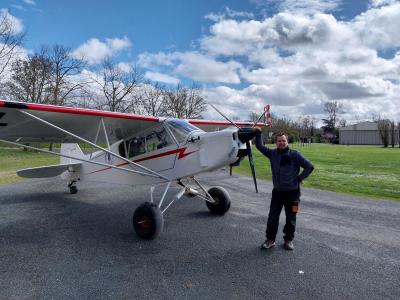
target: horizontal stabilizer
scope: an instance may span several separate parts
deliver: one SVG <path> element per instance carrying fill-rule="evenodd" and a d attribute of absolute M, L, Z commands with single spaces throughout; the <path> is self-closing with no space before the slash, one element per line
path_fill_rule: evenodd
<path fill-rule="evenodd" d="M 17 175 L 21 177 L 28 178 L 44 178 L 53 177 L 57 176 L 70 169 L 76 170 L 80 168 L 81 164 L 82 163 L 72 163 L 70 164 L 63 164 L 46 166 L 33 168 L 30 168 L 17 171 Z"/>

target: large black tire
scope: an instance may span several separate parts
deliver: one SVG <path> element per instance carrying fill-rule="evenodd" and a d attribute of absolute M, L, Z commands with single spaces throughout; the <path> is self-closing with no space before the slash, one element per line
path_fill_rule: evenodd
<path fill-rule="evenodd" d="M 155 203 L 145 202 L 138 207 L 134 212 L 133 217 L 133 227 L 135 231 L 138 236 L 144 239 L 153 239 L 157 237 L 161 233 L 163 229 L 163 216 L 160 209 Z"/>
<path fill-rule="evenodd" d="M 212 203 L 206 200 L 206 204 L 208 208 L 212 213 L 220 215 L 224 215 L 229 209 L 231 205 L 230 197 L 227 191 L 221 187 L 213 187 L 208 190 L 209 195 L 214 199 L 215 203 Z"/>

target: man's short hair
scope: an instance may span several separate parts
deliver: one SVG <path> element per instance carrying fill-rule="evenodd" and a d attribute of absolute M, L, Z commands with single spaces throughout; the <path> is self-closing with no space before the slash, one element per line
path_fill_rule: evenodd
<path fill-rule="evenodd" d="M 284 132 L 280 132 L 276 134 L 275 137 L 275 143 L 277 141 L 278 137 L 280 137 L 285 136 L 287 141 L 289 141 L 288 135 Z"/>

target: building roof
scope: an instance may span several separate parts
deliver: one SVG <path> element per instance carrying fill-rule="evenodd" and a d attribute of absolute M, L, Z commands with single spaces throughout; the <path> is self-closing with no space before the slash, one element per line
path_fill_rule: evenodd
<path fill-rule="evenodd" d="M 378 130 L 378 127 L 377 122 L 373 122 L 367 121 L 366 122 L 362 122 L 357 124 L 350 125 L 345 127 L 339 128 L 339 131 L 346 131 L 365 130 Z"/>

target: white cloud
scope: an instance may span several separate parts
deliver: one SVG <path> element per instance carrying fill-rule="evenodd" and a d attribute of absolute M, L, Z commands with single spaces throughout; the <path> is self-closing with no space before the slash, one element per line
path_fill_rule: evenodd
<path fill-rule="evenodd" d="M 400 47 L 400 3 L 398 2 L 393 4 L 371 9 L 355 18 L 354 22 L 351 23 L 350 26 L 360 38 L 363 43 L 367 46 L 375 49 L 379 49 L 396 47 Z"/>
<path fill-rule="evenodd" d="M 28 51 L 25 49 L 21 47 L 18 46 L 14 48 L 13 53 L 12 59 L 9 61 L 1 75 L 0 79 L 0 83 L 2 83 L 6 82 L 11 79 L 12 75 L 12 63 L 20 59 L 22 60 L 26 60 L 28 56 Z M 4 68 L 4 63 L 5 62 L 0 59 L 0 68 Z"/>
<path fill-rule="evenodd" d="M 253 18 L 254 16 L 254 14 L 249 12 L 237 11 L 233 10 L 226 6 L 224 12 L 220 13 L 210 13 L 205 16 L 205 19 L 208 19 L 215 22 L 220 21 L 226 18 Z"/>
<path fill-rule="evenodd" d="M 226 9 L 222 14 L 210 14 L 205 17 L 215 22 L 200 40 L 200 47 L 194 47 L 193 51 L 181 52 L 176 51 L 153 53 L 143 53 L 138 56 L 138 66 L 145 69 L 145 78 L 170 84 L 177 84 L 180 80 L 190 79 L 203 83 L 208 101 L 215 104 L 228 115 L 246 119 L 250 112 L 260 112 L 265 104 L 272 104 L 272 111 L 279 115 L 285 115 L 294 119 L 306 115 L 311 115 L 319 119 L 324 118 L 323 105 L 326 101 L 338 101 L 344 105 L 346 120 L 367 119 L 374 113 L 399 121 L 400 109 L 398 97 L 400 93 L 400 1 L 379 0 L 371 1 L 369 9 L 351 20 L 341 21 L 327 13 L 339 8 L 342 1 L 317 0 L 313 1 L 288 1 L 262 1 L 263 4 L 272 3 L 281 11 L 264 19 L 257 20 L 252 16 Z M 129 40 L 116 40 L 107 39 L 103 42 L 93 39 L 84 44 L 89 48 L 100 57 L 121 51 L 131 46 Z M 210 109 L 205 116 L 218 117 Z M 381 50 L 386 50 L 390 55 L 383 56 Z M 88 48 L 84 53 L 91 53 Z M 100 60 L 94 56 L 93 61 Z"/>
<path fill-rule="evenodd" d="M 22 5 L 18 5 L 14 4 L 10 6 L 18 10 L 25 11 L 25 9 Z"/>
<path fill-rule="evenodd" d="M 201 46 L 205 51 L 215 55 L 247 55 L 251 52 L 270 47 L 278 47 L 290 50 L 295 50 L 301 47 L 312 47 L 327 48 L 336 47 L 339 45 L 346 45 L 354 40 L 356 34 L 347 26 L 341 22 L 337 22 L 332 15 L 322 14 L 316 14 L 311 17 L 284 12 L 276 15 L 263 21 L 248 21 L 224 20 L 213 25 L 210 29 L 211 36 L 205 36 L 200 40 Z"/>
<path fill-rule="evenodd" d="M 389 5 L 399 2 L 399 0 L 370 0 L 370 7 L 381 7 L 387 5 Z"/>
<path fill-rule="evenodd" d="M 18 34 L 22 33 L 24 30 L 24 26 L 21 20 L 10 14 L 7 9 L 0 9 L 0 20 L 6 20 L 6 22 L 1 22 L 0 25 L 0 31 L 8 30 L 3 26 L 10 25 L 11 25 L 11 34 L 15 35 Z"/>
<path fill-rule="evenodd" d="M 351 103 L 355 110 L 360 107 L 370 107 L 366 110 L 360 110 L 358 115 L 366 116 L 383 112 L 392 119 L 399 120 L 400 107 L 394 93 L 400 89 L 400 50 L 392 58 L 380 56 L 379 49 L 388 49 L 389 53 L 400 46 L 400 3 L 386 1 L 384 6 L 382 1 L 378 8 L 372 8 L 349 21 L 338 21 L 331 15 L 320 13 L 312 15 L 295 13 L 289 10 L 277 14 L 263 20 L 248 20 L 242 21 L 223 19 L 210 26 L 210 34 L 201 38 L 201 46 L 205 53 L 214 57 L 232 61 L 240 59 L 242 65 L 239 75 L 248 82 L 248 86 L 239 90 L 229 88 L 229 109 L 240 111 L 245 97 L 253 104 L 265 99 L 276 109 L 297 116 L 301 113 L 307 114 L 307 109 L 321 117 L 323 102 L 337 100 L 347 105 Z M 209 91 L 210 99 L 226 99 L 227 95 L 220 91 L 227 91 L 221 87 Z M 390 106 L 392 110 L 387 110 L 384 105 Z"/>
<path fill-rule="evenodd" d="M 36 2 L 33 0 L 23 0 L 24 3 L 29 5 L 33 5 L 32 6 L 36 5 Z"/>
<path fill-rule="evenodd" d="M 289 11 L 293 13 L 302 14 L 309 14 L 311 15 L 316 13 L 325 12 L 330 12 L 336 10 L 340 5 L 344 1 L 340 0 L 282 0 L 278 1 L 272 1 L 274 2 L 278 2 L 279 10 L 284 11 Z"/>
<path fill-rule="evenodd" d="M 168 54 L 161 52 L 154 54 L 149 53 L 145 52 L 146 53 L 139 54 L 138 57 L 138 63 L 137 61 L 138 66 L 145 68 L 152 68 L 156 66 L 162 65 L 167 66 L 173 66 L 174 64 L 174 56 L 170 54 Z"/>
<path fill-rule="evenodd" d="M 160 82 L 169 84 L 173 84 L 175 85 L 179 83 L 180 82 L 179 79 L 176 78 L 168 75 L 157 72 L 153 72 L 147 71 L 144 76 L 145 78 L 155 82 Z"/>
<path fill-rule="evenodd" d="M 235 61 L 221 62 L 217 61 L 212 58 L 198 53 L 190 52 L 176 54 L 178 55 L 180 62 L 176 68 L 176 72 L 183 75 L 187 76 L 197 81 L 211 82 L 230 83 L 240 83 L 240 79 L 237 73 L 237 70 L 240 69 L 241 65 Z"/>
<path fill-rule="evenodd" d="M 132 64 L 124 62 L 119 62 L 116 66 L 118 69 L 125 73 L 127 73 L 131 72 L 134 68 L 132 65 Z"/>
<path fill-rule="evenodd" d="M 112 52 L 116 52 L 121 51 L 129 48 L 133 45 L 132 44 L 129 39 L 126 36 L 121 39 L 120 38 L 116 38 L 110 39 L 111 38 L 106 38 L 106 43 L 110 48 Z"/>
<path fill-rule="evenodd" d="M 240 78 L 237 71 L 242 67 L 240 63 L 234 61 L 220 62 L 211 57 L 197 52 L 173 52 L 168 54 L 164 53 L 151 54 L 145 53 L 140 55 L 138 65 L 150 69 L 155 70 L 161 67 L 168 67 L 175 73 L 188 77 L 196 81 L 226 83 L 233 83 L 235 84 L 240 83 Z"/>
<path fill-rule="evenodd" d="M 77 48 L 72 54 L 76 57 L 82 58 L 90 64 L 97 64 L 102 62 L 105 58 L 114 56 L 119 52 L 123 50 L 129 49 L 132 45 L 130 41 L 127 37 L 121 38 L 106 38 L 104 43 L 96 38 L 92 38 Z"/>

